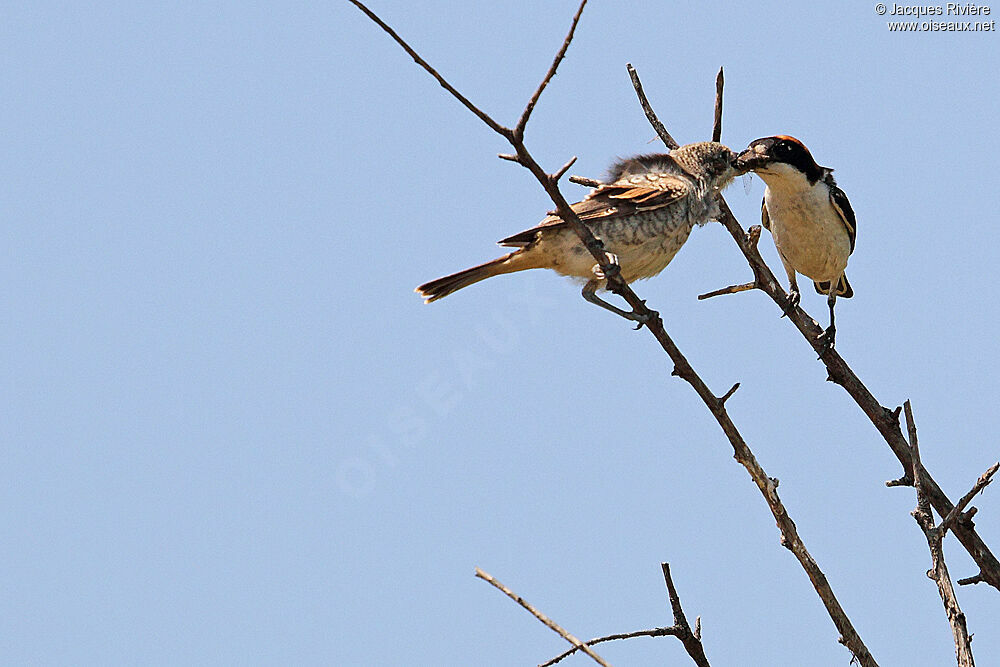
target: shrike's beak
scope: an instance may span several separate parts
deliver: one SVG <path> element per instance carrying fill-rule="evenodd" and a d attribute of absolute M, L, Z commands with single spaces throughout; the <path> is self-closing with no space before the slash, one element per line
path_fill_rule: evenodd
<path fill-rule="evenodd" d="M 741 173 L 752 171 L 765 165 L 768 160 L 768 156 L 763 146 L 758 145 L 754 147 L 749 148 L 738 154 L 733 164 L 734 168 Z"/>

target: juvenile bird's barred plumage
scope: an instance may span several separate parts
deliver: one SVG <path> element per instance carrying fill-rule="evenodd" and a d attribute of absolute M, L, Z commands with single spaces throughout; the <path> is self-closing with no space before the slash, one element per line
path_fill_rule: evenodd
<path fill-rule="evenodd" d="M 723 145 L 713 142 L 702 142 L 681 147 L 665 154 L 642 155 L 618 161 L 610 167 L 607 183 L 600 185 L 572 208 L 595 236 L 604 242 L 606 250 L 617 257 L 623 279 L 627 282 L 654 276 L 665 268 L 684 244 L 695 224 L 703 224 L 720 215 L 714 195 L 740 173 L 732 166 L 737 155 Z M 557 215 L 550 215 L 534 227 L 501 240 L 499 245 L 517 248 L 514 252 L 484 264 L 421 285 L 416 289 L 428 303 L 481 280 L 497 275 L 535 268 L 549 268 L 561 274 L 585 280 L 583 296 L 591 301 L 631 319 L 630 315 L 596 298 L 594 292 L 607 286 L 590 252 L 582 245 L 573 229 Z"/>

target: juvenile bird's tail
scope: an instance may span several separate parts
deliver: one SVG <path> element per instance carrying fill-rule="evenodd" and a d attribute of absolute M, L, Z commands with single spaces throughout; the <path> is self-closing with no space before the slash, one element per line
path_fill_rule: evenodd
<path fill-rule="evenodd" d="M 521 249 L 493 260 L 435 280 L 428 282 L 417 287 L 415 291 L 425 298 L 425 304 L 442 298 L 458 290 L 493 276 L 539 267 L 539 265 L 530 261 L 529 256 Z"/>
<path fill-rule="evenodd" d="M 849 298 L 853 297 L 853 290 L 847 279 L 846 274 L 842 274 L 837 283 L 835 292 L 836 296 L 844 298 Z M 831 281 L 814 281 L 815 288 L 817 292 L 823 295 L 828 295 L 830 290 Z"/>

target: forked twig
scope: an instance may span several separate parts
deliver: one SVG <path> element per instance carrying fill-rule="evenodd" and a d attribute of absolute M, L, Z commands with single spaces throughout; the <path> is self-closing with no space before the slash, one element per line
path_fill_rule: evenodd
<path fill-rule="evenodd" d="M 674 626 L 680 628 L 682 632 L 678 635 L 688 653 L 699 667 L 710 667 L 701 643 L 700 620 L 696 625 L 696 632 L 692 632 L 682 608 L 680 600 L 671 577 L 669 562 L 662 562 L 661 567 L 668 591 L 668 595 L 674 619 Z"/>
<path fill-rule="evenodd" d="M 917 498 L 917 507 L 911 513 L 925 536 L 932 559 L 932 568 L 927 572 L 927 576 L 935 581 L 951 627 L 956 648 L 957 663 L 959 667 L 974 667 L 974 660 L 971 648 L 971 638 L 968 632 L 966 618 L 959 605 L 943 554 L 943 538 L 948 528 L 943 523 L 935 528 L 929 501 L 925 492 L 924 485 L 926 474 L 922 467 L 915 423 L 913 417 L 910 401 L 906 400 L 904 407 L 912 465 L 911 471 Z M 977 494 L 990 481 L 982 476 L 973 488 Z M 972 494 L 967 498 L 966 502 L 971 501 Z"/>
<path fill-rule="evenodd" d="M 607 641 L 645 636 L 676 636 L 681 641 L 689 655 L 698 667 L 710 667 L 701 642 L 700 617 L 696 620 L 696 628 L 692 631 L 684 613 L 677 593 L 672 580 L 668 563 L 664 562 L 661 567 L 667 588 L 674 621 L 672 626 L 634 632 L 609 635 L 590 640 L 585 644 L 589 646 Z M 548 667 L 575 653 L 581 647 L 574 647 L 538 666 Z"/>

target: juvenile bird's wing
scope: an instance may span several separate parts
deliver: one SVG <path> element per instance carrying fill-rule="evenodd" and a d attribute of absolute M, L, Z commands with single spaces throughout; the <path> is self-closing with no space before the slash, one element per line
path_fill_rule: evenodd
<path fill-rule="evenodd" d="M 682 200 L 690 194 L 692 187 L 688 181 L 678 175 L 662 173 L 651 173 L 631 176 L 615 182 L 597 187 L 583 200 L 570 206 L 583 222 L 587 224 L 623 217 L 672 205 Z M 550 215 L 534 227 L 499 241 L 499 246 L 522 247 L 532 243 L 540 232 L 566 227 L 567 223 L 557 215 Z"/>
<path fill-rule="evenodd" d="M 855 214 L 845 193 L 838 186 L 834 185 L 830 189 L 830 198 L 833 206 L 841 218 L 847 230 L 849 236 L 851 252 L 855 249 L 856 233 L 856 219 Z"/>

